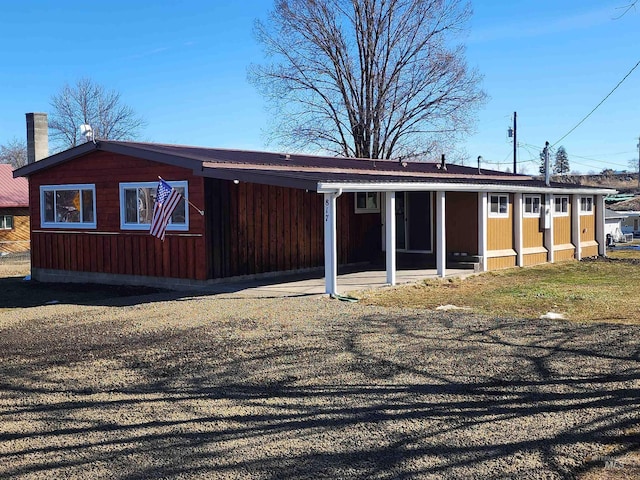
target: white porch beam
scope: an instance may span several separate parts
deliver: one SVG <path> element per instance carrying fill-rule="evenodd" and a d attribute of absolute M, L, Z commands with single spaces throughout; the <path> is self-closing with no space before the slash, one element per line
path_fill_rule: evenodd
<path fill-rule="evenodd" d="M 581 230 L 580 205 L 580 195 L 573 195 L 571 198 L 571 241 L 575 247 L 575 251 L 574 255 L 576 260 L 581 260 Z"/>
<path fill-rule="evenodd" d="M 478 192 L 478 255 L 481 260 L 481 271 L 487 271 L 487 232 L 488 210 L 488 192 Z"/>
<path fill-rule="evenodd" d="M 446 276 L 446 224 L 445 191 L 440 191 L 435 193 L 436 197 L 436 257 L 437 275 L 442 278 Z"/>
<path fill-rule="evenodd" d="M 391 285 L 396 285 L 396 227 L 395 204 L 395 191 L 389 191 L 385 193 L 385 238 L 386 260 L 386 282 Z"/>
<path fill-rule="evenodd" d="M 606 253 L 605 222 L 605 204 L 603 195 L 596 195 L 595 200 L 595 209 L 594 213 L 595 217 L 595 237 L 598 244 L 598 254 L 605 257 Z"/>
<path fill-rule="evenodd" d="M 516 252 L 516 264 L 519 268 L 524 266 L 523 243 L 523 197 L 522 193 L 516 193 L 514 196 L 514 248 Z"/>
<path fill-rule="evenodd" d="M 337 294 L 337 253 L 336 210 L 337 198 L 341 193 L 324 193 L 324 244 L 325 266 L 325 292 L 331 295 Z"/>

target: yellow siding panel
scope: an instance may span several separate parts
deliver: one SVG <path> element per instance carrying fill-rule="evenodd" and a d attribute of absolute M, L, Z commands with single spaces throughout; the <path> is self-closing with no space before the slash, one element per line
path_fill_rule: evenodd
<path fill-rule="evenodd" d="M 553 229 L 554 227 L 553 235 L 554 239 L 552 244 L 557 245 L 567 244 L 571 243 L 571 216 L 560 216 L 558 217 L 554 217 L 553 222 L 554 222 Z"/>
<path fill-rule="evenodd" d="M 566 249 L 564 250 L 554 251 L 554 261 L 557 262 L 572 260 L 574 259 L 574 249 Z"/>
<path fill-rule="evenodd" d="M 588 215 L 580 215 L 580 239 L 581 243 L 595 240 L 595 216 L 592 214 Z"/>
<path fill-rule="evenodd" d="M 487 270 L 494 270 L 515 267 L 516 265 L 516 256 L 509 256 L 507 257 L 495 257 L 487 259 Z"/>
<path fill-rule="evenodd" d="M 535 218 L 525 217 L 523 220 L 523 248 L 542 247 L 544 244 L 544 231 L 540 227 L 540 218 Z"/>
<path fill-rule="evenodd" d="M 529 266 L 541 264 L 547 262 L 547 253 L 537 253 L 533 254 L 527 254 L 523 255 L 524 266 Z"/>
<path fill-rule="evenodd" d="M 512 249 L 514 248 L 513 239 L 513 196 L 509 194 L 509 205 L 508 209 L 509 213 L 509 217 L 493 217 L 489 216 L 487 220 L 487 246 L 488 250 L 499 250 Z"/>
<path fill-rule="evenodd" d="M 583 247 L 581 249 L 581 255 L 583 258 L 586 257 L 590 257 L 597 256 L 598 254 L 598 245 L 589 245 L 591 246 Z"/>

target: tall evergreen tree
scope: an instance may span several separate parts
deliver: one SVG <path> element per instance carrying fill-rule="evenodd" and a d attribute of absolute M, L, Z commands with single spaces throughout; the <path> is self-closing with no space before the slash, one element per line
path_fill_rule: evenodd
<path fill-rule="evenodd" d="M 556 153 L 555 162 L 553 170 L 555 174 L 562 174 L 569 173 L 570 169 L 568 155 L 564 146 L 560 146 Z"/>

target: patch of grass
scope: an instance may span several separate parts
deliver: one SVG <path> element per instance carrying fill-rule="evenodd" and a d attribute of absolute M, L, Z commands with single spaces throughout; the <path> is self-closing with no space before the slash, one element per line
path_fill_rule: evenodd
<path fill-rule="evenodd" d="M 400 306 L 432 309 L 447 304 L 470 308 L 475 312 L 494 316 L 509 317 L 537 318 L 550 311 L 564 314 L 569 320 L 590 322 L 603 321 L 627 323 L 640 323 L 640 251 L 629 250 L 614 258 L 565 262 L 557 264 L 548 264 L 520 269 L 509 269 L 473 276 L 463 280 L 428 280 L 423 284 L 366 292 L 361 300 L 365 303 L 387 306 Z"/>

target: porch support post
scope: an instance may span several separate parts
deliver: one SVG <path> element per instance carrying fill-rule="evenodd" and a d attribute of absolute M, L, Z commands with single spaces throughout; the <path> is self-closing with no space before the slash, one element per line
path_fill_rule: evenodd
<path fill-rule="evenodd" d="M 478 255 L 482 261 L 480 267 L 482 272 L 487 271 L 487 265 L 488 261 L 487 256 L 487 232 L 488 210 L 488 192 L 478 192 Z"/>
<path fill-rule="evenodd" d="M 385 194 L 385 237 L 386 259 L 386 282 L 391 285 L 396 285 L 396 227 L 395 204 L 395 191 L 387 191 Z"/>
<path fill-rule="evenodd" d="M 594 213 L 595 217 L 595 238 L 598 243 L 598 255 L 602 256 L 606 256 L 606 252 L 605 223 L 605 210 L 604 195 L 595 195 L 595 209 Z"/>
<path fill-rule="evenodd" d="M 325 267 L 325 292 L 331 295 L 337 294 L 337 245 L 336 222 L 336 200 L 340 193 L 324 193 L 324 245 Z"/>
<path fill-rule="evenodd" d="M 552 194 L 544 194 L 544 213 L 545 217 L 544 222 L 545 226 L 544 233 L 544 245 L 547 250 L 547 261 L 554 264 L 554 197 Z"/>
<path fill-rule="evenodd" d="M 523 242 L 523 197 L 522 193 L 516 193 L 514 196 L 514 245 L 516 253 L 516 263 L 518 267 L 524 267 Z"/>
<path fill-rule="evenodd" d="M 580 201 L 581 197 L 578 195 L 574 195 L 571 197 L 571 240 L 575 247 L 575 251 L 574 256 L 576 260 L 581 260 L 581 230 L 580 207 Z"/>
<path fill-rule="evenodd" d="M 437 257 L 436 261 L 437 271 L 437 275 L 442 278 L 446 276 L 446 231 L 445 227 L 446 223 L 445 200 L 446 191 L 438 191 L 436 194 L 436 251 Z"/>

